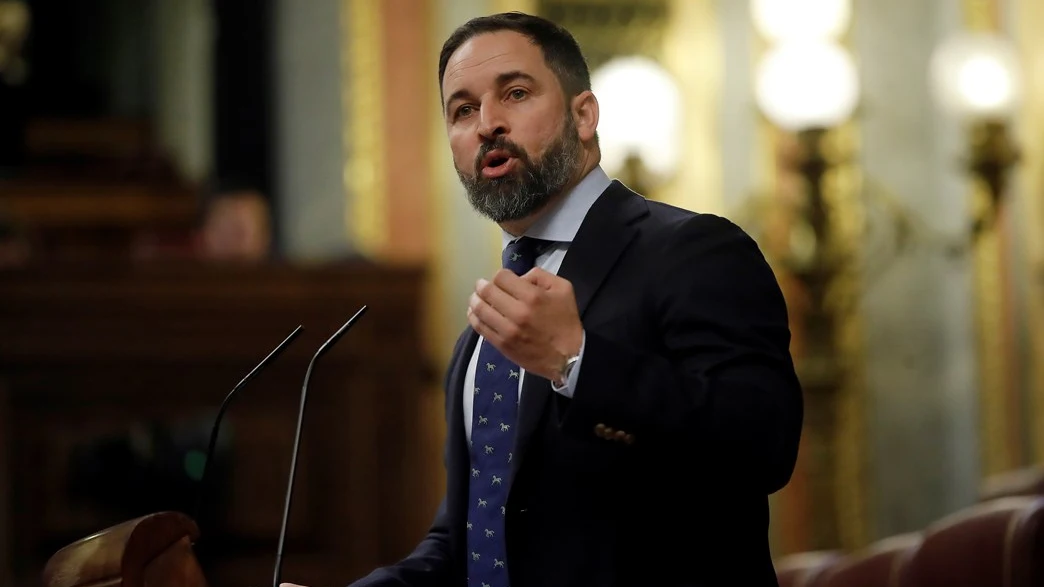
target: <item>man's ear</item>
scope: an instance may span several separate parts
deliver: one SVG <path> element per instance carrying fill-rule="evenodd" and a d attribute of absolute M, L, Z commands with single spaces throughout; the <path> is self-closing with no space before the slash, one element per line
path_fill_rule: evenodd
<path fill-rule="evenodd" d="M 571 101 L 571 111 L 578 133 L 579 137 L 582 142 L 588 142 L 594 139 L 599 121 L 599 106 L 597 100 L 592 91 L 586 90 L 575 96 Z"/>

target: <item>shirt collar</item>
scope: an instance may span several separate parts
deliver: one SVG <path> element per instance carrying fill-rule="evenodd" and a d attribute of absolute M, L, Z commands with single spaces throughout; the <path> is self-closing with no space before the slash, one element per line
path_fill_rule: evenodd
<path fill-rule="evenodd" d="M 611 180 L 600 166 L 596 166 L 563 198 L 526 231 L 525 236 L 551 241 L 570 243 L 574 239 L 587 213 L 597 199 L 611 185 Z M 506 231 L 502 231 L 502 246 L 505 247 L 516 238 Z"/>

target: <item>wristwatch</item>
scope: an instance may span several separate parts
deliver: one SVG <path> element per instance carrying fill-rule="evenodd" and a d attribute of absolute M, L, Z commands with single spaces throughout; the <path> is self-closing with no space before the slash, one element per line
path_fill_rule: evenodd
<path fill-rule="evenodd" d="M 568 384 L 569 378 L 572 371 L 581 356 L 577 354 L 568 358 L 559 372 L 560 376 L 553 381 L 554 386 L 559 389 L 565 388 Z"/>

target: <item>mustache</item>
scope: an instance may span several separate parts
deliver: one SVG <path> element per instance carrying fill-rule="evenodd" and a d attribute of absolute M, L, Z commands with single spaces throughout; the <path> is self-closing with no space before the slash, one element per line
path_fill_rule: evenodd
<path fill-rule="evenodd" d="M 524 149 L 515 143 L 502 136 L 498 136 L 497 138 L 489 142 L 483 143 L 475 159 L 475 168 L 476 174 L 480 174 L 482 170 L 482 163 L 487 154 L 494 150 L 502 150 L 507 152 L 510 156 L 518 159 L 524 162 L 528 161 L 528 157 Z"/>

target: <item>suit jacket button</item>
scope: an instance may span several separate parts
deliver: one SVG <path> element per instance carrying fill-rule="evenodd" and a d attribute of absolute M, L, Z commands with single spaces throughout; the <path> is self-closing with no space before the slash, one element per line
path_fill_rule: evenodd
<path fill-rule="evenodd" d="M 634 436 L 631 434 L 626 434 L 624 438 L 624 440 L 625 444 L 629 445 L 633 444 L 634 440 Z"/>
<path fill-rule="evenodd" d="M 604 438 L 606 435 L 607 427 L 603 423 L 599 423 L 594 427 L 594 431 L 595 435 Z"/>
<path fill-rule="evenodd" d="M 617 430 L 619 431 L 616 431 L 614 436 L 614 440 L 619 441 L 624 441 L 628 434 L 621 430 Z"/>

